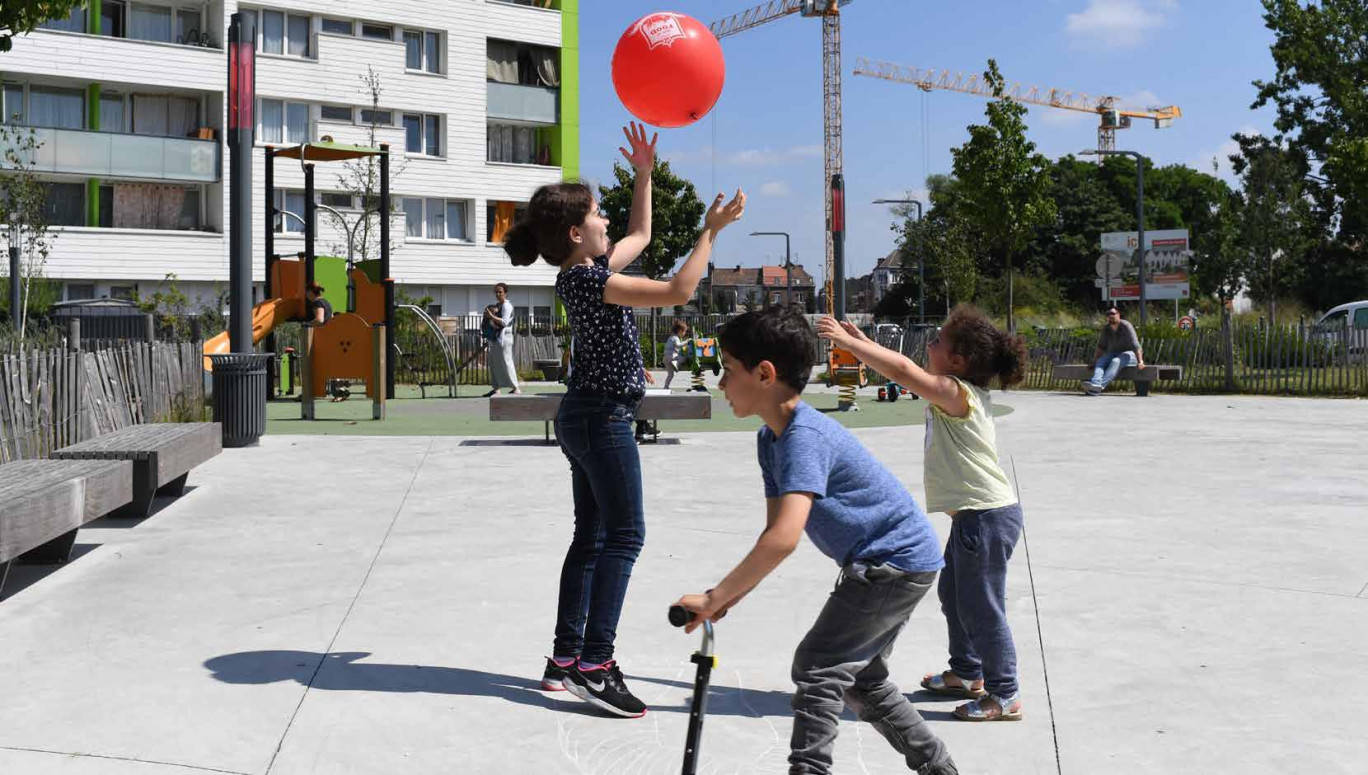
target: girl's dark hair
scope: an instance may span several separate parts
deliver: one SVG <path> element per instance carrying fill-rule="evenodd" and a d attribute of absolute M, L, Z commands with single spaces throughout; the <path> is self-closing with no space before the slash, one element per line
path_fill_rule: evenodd
<path fill-rule="evenodd" d="M 324 287 L 315 282 L 308 285 L 307 291 L 314 293 L 321 296 L 325 291 Z"/>
<path fill-rule="evenodd" d="M 509 286 L 506 283 L 500 282 L 494 286 L 496 291 L 502 289 L 506 294 L 509 290 Z"/>
<path fill-rule="evenodd" d="M 687 332 L 688 326 L 683 320 L 676 320 L 673 325 L 672 331 L 676 334 L 683 334 Z"/>
<path fill-rule="evenodd" d="M 593 207 L 594 197 L 588 185 L 577 181 L 545 185 L 537 189 L 529 203 L 526 215 L 515 223 L 506 234 L 504 248 L 514 266 L 531 266 L 539 256 L 552 265 L 560 266 L 570 257 L 574 247 L 568 232 L 573 227 L 581 226 Z"/>
<path fill-rule="evenodd" d="M 960 305 L 953 310 L 941 329 L 940 335 L 950 352 L 965 358 L 968 372 L 961 376 L 974 385 L 986 389 L 995 377 L 1000 387 L 1005 389 L 1024 381 L 1029 355 L 1024 337 L 1009 334 L 995 327 L 989 318 L 977 309 L 966 305 Z"/>

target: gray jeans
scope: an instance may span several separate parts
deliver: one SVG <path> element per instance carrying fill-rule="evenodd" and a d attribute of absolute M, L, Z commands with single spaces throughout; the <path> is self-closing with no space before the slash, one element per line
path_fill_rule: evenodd
<path fill-rule="evenodd" d="M 896 639 L 916 605 L 930 591 L 936 572 L 910 574 L 883 564 L 873 567 L 854 562 L 847 566 L 812 628 L 797 648 L 791 674 L 796 687 L 792 703 L 795 712 L 789 761 L 791 775 L 830 772 L 839 716 L 848 702 L 861 719 L 872 724 L 905 758 L 909 767 L 927 775 L 955 775 L 957 771 L 943 742 L 934 734 L 912 704 L 889 679 L 888 662 Z"/>

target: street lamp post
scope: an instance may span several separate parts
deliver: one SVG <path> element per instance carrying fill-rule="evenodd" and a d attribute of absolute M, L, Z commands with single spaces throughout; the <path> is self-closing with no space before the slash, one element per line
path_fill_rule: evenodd
<path fill-rule="evenodd" d="M 774 231 L 776 232 L 752 232 L 750 236 L 780 236 L 784 237 L 786 246 L 785 263 L 786 278 L 785 299 L 785 306 L 788 307 L 792 305 L 791 285 L 792 285 L 792 270 L 790 247 L 790 233 Z"/>
<path fill-rule="evenodd" d="M 1086 156 L 1093 155 L 1102 156 L 1111 155 L 1128 156 L 1135 159 L 1137 170 L 1137 195 L 1136 212 L 1138 231 L 1137 260 L 1139 279 L 1140 311 L 1140 320 L 1143 327 L 1147 322 L 1147 290 L 1145 257 L 1144 182 L 1144 163 L 1149 160 L 1138 152 L 1130 151 L 1088 149 L 1080 153 Z"/>
<path fill-rule="evenodd" d="M 924 249 L 920 228 L 917 241 L 919 282 L 918 315 L 920 325 L 925 323 L 925 296 Z M 920 201 L 912 199 L 875 199 L 873 204 L 903 204 L 914 205 L 917 210 L 917 218 L 919 225 L 923 217 L 923 207 Z"/>

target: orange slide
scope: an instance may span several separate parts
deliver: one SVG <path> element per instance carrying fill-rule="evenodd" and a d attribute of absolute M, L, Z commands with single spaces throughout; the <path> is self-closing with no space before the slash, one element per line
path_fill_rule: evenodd
<path fill-rule="evenodd" d="M 298 299 L 273 298 L 261 302 L 254 306 L 252 314 L 252 342 L 255 344 L 265 337 L 278 325 L 300 314 Z M 206 371 L 212 371 L 211 360 L 206 356 L 218 354 L 227 354 L 230 350 L 230 334 L 226 331 L 204 342 L 204 367 Z"/>

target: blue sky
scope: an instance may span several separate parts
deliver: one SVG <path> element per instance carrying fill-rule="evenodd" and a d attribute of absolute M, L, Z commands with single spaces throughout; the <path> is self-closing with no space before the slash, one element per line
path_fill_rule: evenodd
<path fill-rule="evenodd" d="M 990 56 L 996 58 L 1008 81 L 1122 97 L 1129 106 L 1179 105 L 1184 116 L 1164 131 L 1140 124 L 1118 134 L 1117 148 L 1141 151 L 1160 164 L 1184 163 L 1209 172 L 1212 158 L 1234 150 L 1229 135 L 1238 131 L 1272 133 L 1273 110 L 1250 111 L 1254 79 L 1272 77 L 1271 33 L 1264 28 L 1257 0 L 967 0 L 951 3 L 916 0 L 854 0 L 843 12 L 845 167 L 847 183 L 847 274 L 862 275 L 895 245 L 888 210 L 869 201 L 922 190 L 926 174 L 950 172 L 950 149 L 966 141 L 966 125 L 983 122 L 983 99 L 951 92 L 923 93 L 915 87 L 850 75 L 857 56 L 954 71 L 983 71 Z M 708 191 L 745 189 L 750 197 L 746 219 L 722 237 L 715 258 L 718 266 L 777 264 L 783 260 L 782 239 L 748 237 L 750 230 L 791 232 L 795 259 L 819 278 L 824 255 L 823 229 L 820 22 L 795 15 L 723 40 L 728 82 L 713 114 L 691 127 L 661 131 L 660 152 L 709 199 Z M 628 114 L 612 89 L 609 63 L 618 38 L 631 22 L 650 10 L 674 10 L 708 22 L 758 3 L 753 0 L 679 0 L 656 8 L 627 0 L 585 0 L 581 6 L 583 175 L 594 182 L 608 180 Z M 1032 139 L 1050 159 L 1096 146 L 1094 115 L 1036 107 L 1027 118 Z"/>

